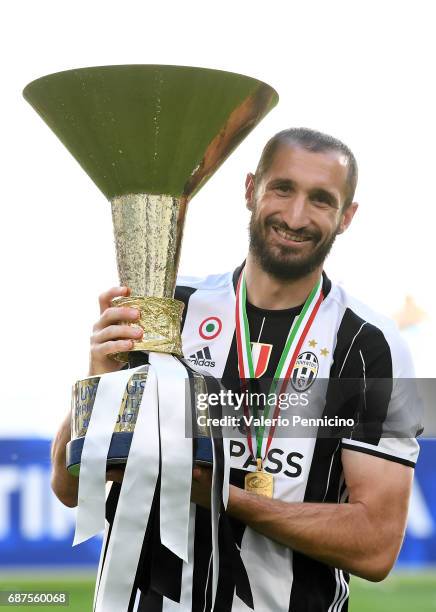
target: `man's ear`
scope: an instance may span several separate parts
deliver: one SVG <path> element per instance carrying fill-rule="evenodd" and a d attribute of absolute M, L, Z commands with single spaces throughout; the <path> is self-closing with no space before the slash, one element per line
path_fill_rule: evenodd
<path fill-rule="evenodd" d="M 352 202 L 347 208 L 343 214 L 339 226 L 338 234 L 344 233 L 351 223 L 356 212 L 359 206 L 357 202 Z"/>
<path fill-rule="evenodd" d="M 254 205 L 255 178 L 252 173 L 248 173 L 245 182 L 245 191 L 246 207 L 251 211 L 253 211 Z"/>

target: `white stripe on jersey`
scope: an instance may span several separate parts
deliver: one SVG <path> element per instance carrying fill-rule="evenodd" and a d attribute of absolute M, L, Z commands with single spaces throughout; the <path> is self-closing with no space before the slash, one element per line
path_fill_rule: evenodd
<path fill-rule="evenodd" d="M 344 574 L 342 570 L 339 570 L 339 573 L 343 589 L 343 594 L 341 598 L 338 602 L 335 608 L 334 612 L 339 612 L 341 611 L 344 604 L 347 600 L 349 595 L 349 587 L 345 579 Z"/>
<path fill-rule="evenodd" d="M 328 612 L 334 612 L 334 607 L 342 593 L 342 582 L 340 578 L 339 571 L 336 567 L 335 569 L 336 587 L 336 589 L 334 597 L 332 604 L 328 607 Z"/>
<path fill-rule="evenodd" d="M 141 592 L 140 589 L 137 589 L 136 596 L 132 612 L 137 612 L 138 610 L 139 605 L 141 596 Z"/>
<path fill-rule="evenodd" d="M 349 355 L 356 339 L 365 325 L 367 325 L 365 321 L 361 326 L 360 328 L 353 338 L 351 343 L 344 360 L 340 369 L 338 377 L 340 377 Z"/>
<path fill-rule="evenodd" d="M 211 572 L 211 570 L 213 553 L 212 551 L 209 559 L 207 575 L 204 591 L 204 603 L 203 612 L 206 612 L 207 600 L 207 593 Z"/>
<path fill-rule="evenodd" d="M 370 451 L 375 451 L 385 455 L 387 460 L 390 457 L 401 459 L 415 464 L 418 452 L 416 440 L 409 438 L 386 438 L 382 437 L 377 446 L 372 445 L 367 443 L 352 439 L 343 439 L 343 445 L 346 447 L 351 446 L 356 448 L 356 450 L 362 449 L 366 449 Z"/>
<path fill-rule="evenodd" d="M 246 527 L 241 544 L 241 555 L 250 580 L 250 584 L 253 596 L 254 611 L 288 612 L 293 579 L 292 560 L 292 551 L 285 547 L 259 534 L 249 527 Z M 232 612 L 246 612 L 250 610 L 235 594 L 233 599 Z"/>
<path fill-rule="evenodd" d="M 216 378 L 222 377 L 229 353 L 235 329 L 235 310 L 236 298 L 231 281 L 231 275 L 225 275 L 226 283 L 222 287 L 222 280 L 217 286 L 208 284 L 203 289 L 194 292 L 189 300 L 182 335 L 183 354 L 186 358 L 207 346 L 212 356 L 211 361 L 216 364 L 210 368 L 202 368 Z M 200 325 L 209 317 L 216 317 L 220 319 L 222 327 L 218 335 L 212 339 L 205 339 L 201 337 L 199 330 Z M 201 370 L 201 368 L 197 368 L 191 364 L 194 369 Z"/>
<path fill-rule="evenodd" d="M 340 446 L 340 441 L 338 441 L 338 444 L 333 454 L 332 455 L 329 469 L 327 481 L 324 495 L 322 501 L 323 503 L 325 500 L 327 495 L 330 482 L 330 480 L 331 472 L 334 460 L 336 456 L 336 452 L 337 452 Z"/>

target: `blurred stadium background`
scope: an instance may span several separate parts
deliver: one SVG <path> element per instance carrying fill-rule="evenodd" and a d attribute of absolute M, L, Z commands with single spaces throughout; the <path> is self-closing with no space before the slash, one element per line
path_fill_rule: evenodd
<path fill-rule="evenodd" d="M 69 611 L 86 612 L 91 609 L 94 581 L 99 553 L 100 541 L 97 537 L 75 548 L 71 547 L 75 512 L 61 505 L 51 492 L 49 484 L 49 455 L 50 441 L 46 439 L 25 439 L 15 438 L 0 441 L 0 590 L 39 591 L 67 591 L 70 597 Z M 418 464 L 406 538 L 395 571 L 382 583 L 374 584 L 358 579 L 352 579 L 351 612 L 398 612 L 414 610 L 418 612 L 434 612 L 436 605 L 436 493 L 434 467 L 436 453 L 436 440 L 421 440 L 421 458 Z M 50 606 L 54 610 L 62 610 L 66 607 Z"/>

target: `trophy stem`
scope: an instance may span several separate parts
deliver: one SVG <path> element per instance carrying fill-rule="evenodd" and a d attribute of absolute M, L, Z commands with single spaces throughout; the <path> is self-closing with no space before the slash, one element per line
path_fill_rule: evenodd
<path fill-rule="evenodd" d="M 112 212 L 119 278 L 122 286 L 129 286 L 132 297 L 152 296 L 162 298 L 173 298 L 179 257 L 185 209 L 185 204 L 178 198 L 166 195 L 153 195 L 141 193 L 117 196 L 112 199 Z"/>
<path fill-rule="evenodd" d="M 186 209 L 186 200 L 170 196 L 140 193 L 117 196 L 112 199 L 112 213 L 120 284 L 131 288 L 131 295 L 126 298 L 121 297 L 112 300 L 113 306 L 126 306 L 138 309 L 141 315 L 137 324 L 144 332 L 141 340 L 134 343 L 133 351 L 151 351 L 182 355 L 180 325 L 183 308 L 183 303 L 173 299 Z M 128 361 L 128 353 L 117 353 L 112 357 L 120 361 Z"/>

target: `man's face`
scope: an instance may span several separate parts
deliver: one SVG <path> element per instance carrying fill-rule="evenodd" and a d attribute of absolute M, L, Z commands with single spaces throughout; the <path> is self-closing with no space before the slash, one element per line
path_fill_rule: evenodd
<path fill-rule="evenodd" d="M 346 159 L 342 154 L 335 152 L 314 153 L 295 146 L 283 145 L 276 151 L 271 165 L 255 186 L 253 175 L 248 175 L 246 186 L 247 207 L 252 211 L 250 223 L 250 250 L 264 270 L 279 279 L 296 279 L 304 277 L 322 265 L 337 235 L 347 228 L 357 208 L 357 204 L 351 204 L 346 211 L 342 211 L 345 198 L 348 168 Z"/>

